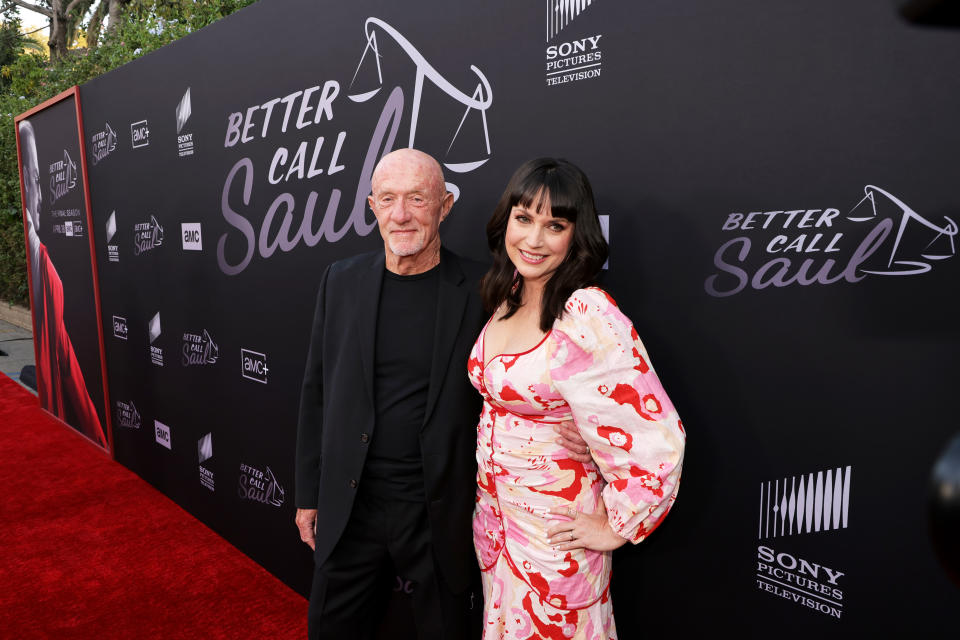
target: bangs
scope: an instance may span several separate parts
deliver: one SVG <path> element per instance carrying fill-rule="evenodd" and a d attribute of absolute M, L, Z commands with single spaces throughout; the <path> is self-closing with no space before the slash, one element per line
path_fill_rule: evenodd
<path fill-rule="evenodd" d="M 568 172 L 564 166 L 551 166 L 549 167 L 538 167 L 518 180 L 511 196 L 512 207 L 518 205 L 539 213 L 543 211 L 546 197 L 549 201 L 549 213 L 556 218 L 562 218 L 575 223 L 577 219 L 578 203 L 583 203 L 584 197 L 578 176 Z"/>

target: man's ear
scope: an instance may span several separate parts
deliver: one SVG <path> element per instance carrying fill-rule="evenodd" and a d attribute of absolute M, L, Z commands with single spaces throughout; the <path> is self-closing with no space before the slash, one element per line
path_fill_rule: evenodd
<path fill-rule="evenodd" d="M 452 192 L 447 191 L 443 197 L 441 201 L 441 210 L 440 221 L 442 222 L 448 215 L 452 208 L 454 201 L 454 196 Z"/>

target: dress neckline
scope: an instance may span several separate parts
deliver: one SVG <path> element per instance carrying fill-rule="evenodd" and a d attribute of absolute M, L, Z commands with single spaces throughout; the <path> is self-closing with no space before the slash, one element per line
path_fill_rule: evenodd
<path fill-rule="evenodd" d="M 481 348 L 480 356 L 484 371 L 490 363 L 499 358 L 512 356 L 517 357 L 531 353 L 540 347 L 552 333 L 553 329 L 548 330 L 537 344 L 530 348 L 524 351 L 513 353 L 501 353 L 493 356 L 487 361 L 485 351 L 485 339 L 487 329 L 495 316 L 495 314 L 488 319 L 482 330 L 480 338 Z"/>

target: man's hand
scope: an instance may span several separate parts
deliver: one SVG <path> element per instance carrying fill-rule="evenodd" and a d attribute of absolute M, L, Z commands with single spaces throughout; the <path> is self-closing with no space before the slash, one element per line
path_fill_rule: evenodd
<path fill-rule="evenodd" d="M 301 540 L 309 546 L 313 550 L 315 550 L 315 535 L 317 516 L 318 512 L 317 509 L 297 509 L 295 521 L 300 533 Z"/>
<path fill-rule="evenodd" d="M 556 442 L 568 450 L 569 457 L 582 463 L 587 463 L 593 461 L 585 441 L 580 435 L 573 421 L 566 421 L 553 426 L 555 431 L 560 437 L 556 438 Z"/>

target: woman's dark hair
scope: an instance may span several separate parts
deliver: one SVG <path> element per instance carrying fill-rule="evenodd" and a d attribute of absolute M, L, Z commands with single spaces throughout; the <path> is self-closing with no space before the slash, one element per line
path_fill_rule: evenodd
<path fill-rule="evenodd" d="M 514 205 L 539 210 L 546 196 L 552 216 L 566 219 L 573 223 L 573 237 L 566 257 L 544 286 L 540 317 L 540 329 L 545 332 L 550 329 L 554 321 L 562 316 L 565 302 L 575 290 L 592 284 L 607 259 L 608 247 L 602 233 L 590 184 L 585 174 L 577 167 L 564 159 L 538 158 L 524 163 L 512 176 L 487 225 L 488 244 L 493 256 L 493 264 L 481 281 L 481 293 L 486 310 L 492 314 L 504 301 L 507 306 L 506 318 L 514 314 L 521 305 L 523 290 L 523 281 L 506 253 L 505 234 Z"/>

